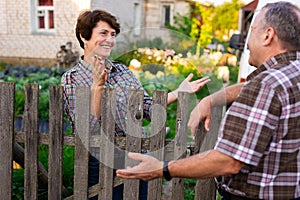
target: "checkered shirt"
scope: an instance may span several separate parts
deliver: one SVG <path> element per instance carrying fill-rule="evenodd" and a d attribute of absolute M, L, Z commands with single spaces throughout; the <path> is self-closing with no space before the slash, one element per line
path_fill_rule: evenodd
<path fill-rule="evenodd" d="M 219 187 L 221 187 L 227 191 L 235 194 L 258 199 L 291 199 L 300 197 L 300 52 L 286 52 L 273 57 L 267 61 L 249 76 L 247 81 L 237 99 L 228 110 L 222 122 L 219 132 L 219 136 L 214 149 L 232 157 L 246 164 L 237 175 L 226 176 L 217 178 Z"/>
<path fill-rule="evenodd" d="M 140 82 L 126 66 L 120 63 L 114 63 L 108 60 L 105 61 L 106 68 L 110 69 L 109 75 L 104 87 L 107 88 L 114 88 L 116 91 L 116 100 L 117 98 L 116 107 L 116 113 L 115 117 L 116 123 L 115 136 L 126 136 L 125 130 L 126 130 L 125 124 L 127 108 L 128 98 L 128 90 L 131 89 L 140 90 L 144 90 L 144 118 L 150 120 L 150 110 L 152 103 L 152 99 L 143 88 Z M 72 127 L 73 131 L 75 130 L 75 103 L 76 99 L 75 95 L 76 87 L 81 86 L 90 87 L 92 84 L 92 68 L 94 67 L 83 60 L 81 58 L 77 65 L 63 74 L 61 81 L 61 83 L 64 88 L 64 107 Z M 99 126 L 100 119 L 98 119 L 94 116 L 90 114 L 90 130 L 92 130 Z"/>

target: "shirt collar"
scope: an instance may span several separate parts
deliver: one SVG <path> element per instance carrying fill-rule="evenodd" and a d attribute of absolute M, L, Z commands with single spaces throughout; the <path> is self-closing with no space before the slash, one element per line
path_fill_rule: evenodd
<path fill-rule="evenodd" d="M 93 67 L 94 66 L 90 64 L 84 60 L 83 61 L 83 57 L 84 56 L 80 57 L 79 61 L 80 65 L 79 66 L 84 69 L 86 69 L 90 72 L 92 73 Z M 105 59 L 105 68 L 110 71 L 114 71 L 112 72 L 116 71 L 116 68 L 112 61 L 108 60 L 110 59 Z"/>
<path fill-rule="evenodd" d="M 248 74 L 247 81 L 248 81 L 252 79 L 256 76 L 262 72 L 272 68 L 277 65 L 280 64 L 284 64 L 289 65 L 291 60 L 300 60 L 300 52 L 298 51 L 291 51 L 287 52 L 281 53 L 271 58 L 265 62 L 249 75 Z"/>

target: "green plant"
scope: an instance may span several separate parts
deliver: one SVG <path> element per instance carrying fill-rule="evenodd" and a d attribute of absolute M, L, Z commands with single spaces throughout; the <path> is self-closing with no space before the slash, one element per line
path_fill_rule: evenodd
<path fill-rule="evenodd" d="M 22 200 L 23 199 L 24 189 L 24 171 L 21 167 L 21 169 L 17 169 L 13 170 L 13 174 L 12 189 L 12 199 L 18 200 Z"/>
<path fill-rule="evenodd" d="M 195 191 L 196 179 L 184 179 L 184 199 L 187 200 L 194 200 Z"/>
<path fill-rule="evenodd" d="M 229 67 L 230 74 L 229 81 L 230 79 L 230 84 L 233 84 L 237 82 L 238 80 L 239 66 L 234 67 L 232 66 Z"/>
<path fill-rule="evenodd" d="M 39 117 L 44 120 L 48 120 L 49 112 L 49 87 L 52 86 L 59 85 L 61 76 L 64 71 L 61 71 L 55 68 L 46 69 L 38 67 L 34 68 L 34 67 L 9 66 L 7 65 L 5 69 L 1 72 L 6 75 L 1 78 L 2 81 L 11 82 L 15 82 L 15 115 L 20 117 L 23 113 L 24 109 L 25 97 L 25 92 L 24 94 L 26 84 L 39 84 Z"/>

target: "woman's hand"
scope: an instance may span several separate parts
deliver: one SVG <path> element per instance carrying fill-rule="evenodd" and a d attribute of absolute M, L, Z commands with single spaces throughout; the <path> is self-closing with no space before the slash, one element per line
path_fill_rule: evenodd
<path fill-rule="evenodd" d="M 92 87 L 100 87 L 104 86 L 105 83 L 108 77 L 108 73 L 106 69 L 105 68 L 105 60 L 99 56 L 96 56 L 95 54 L 94 59 L 93 74 L 93 80 Z"/>
<path fill-rule="evenodd" d="M 169 93 L 168 96 L 167 103 L 168 105 L 173 102 L 177 100 L 178 96 L 178 92 L 187 92 L 191 94 L 196 92 L 199 90 L 206 84 L 210 81 L 210 78 L 207 76 L 197 80 L 190 82 L 193 76 L 193 74 L 189 74 L 189 76 L 181 83 L 177 89 Z"/>
<path fill-rule="evenodd" d="M 101 101 L 102 89 L 105 83 L 108 78 L 108 71 L 109 70 L 105 69 L 104 61 L 101 57 L 95 56 L 94 57 L 94 65 L 92 73 L 93 78 L 93 82 L 90 89 L 91 89 L 91 111 L 90 109 L 91 114 L 97 117 L 98 118 L 100 118 L 101 112 Z"/>
<path fill-rule="evenodd" d="M 210 82 L 210 78 L 207 76 L 197 80 L 190 82 L 193 77 L 193 74 L 189 74 L 189 76 L 181 83 L 177 89 L 172 92 L 177 98 L 178 96 L 178 92 L 187 92 L 191 94 L 192 94 L 198 91 L 205 85 L 209 82 Z"/>

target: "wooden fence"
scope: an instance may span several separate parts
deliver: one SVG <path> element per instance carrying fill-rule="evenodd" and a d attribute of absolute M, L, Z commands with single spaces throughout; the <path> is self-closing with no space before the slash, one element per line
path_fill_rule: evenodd
<path fill-rule="evenodd" d="M 113 176 L 113 170 L 114 146 L 116 145 L 128 152 L 140 152 L 141 148 L 150 150 L 150 154 L 160 159 L 177 159 L 187 156 L 187 124 L 189 116 L 190 95 L 185 93 L 179 93 L 177 108 L 176 133 L 175 139 L 169 142 L 165 141 L 166 129 L 166 103 L 167 93 L 163 91 L 153 91 L 153 103 L 151 115 L 151 134 L 149 138 L 141 139 L 140 135 L 142 128 L 142 117 L 141 107 L 143 103 L 143 91 L 130 91 L 128 107 L 129 110 L 126 123 L 127 131 L 126 141 L 114 138 L 114 110 L 116 102 L 114 89 L 107 89 L 103 90 L 101 130 L 95 135 L 89 135 L 89 109 L 89 88 L 78 88 L 76 92 L 76 107 L 75 112 L 81 114 L 76 116 L 76 134 L 63 134 L 63 89 L 59 86 L 50 86 L 49 121 L 49 133 L 38 133 L 38 109 L 39 85 L 33 84 L 25 85 L 25 105 L 23 119 L 24 131 L 14 131 L 14 107 L 15 83 L 0 83 L 0 188 L 0 199 L 12 199 L 12 179 L 14 154 L 19 144 L 24 144 L 24 200 L 36 200 L 38 196 L 38 180 L 42 174 L 48 185 L 48 200 L 65 199 L 76 199 L 80 200 L 97 195 L 102 199 L 112 199 L 112 187 L 122 181 L 124 185 L 124 191 L 123 195 L 125 200 L 131 200 L 138 199 L 139 180 L 120 180 Z M 215 108 L 213 112 L 212 122 L 210 132 L 206 133 L 201 123 L 196 135 L 194 145 L 190 149 L 193 154 L 207 150 L 212 148 L 217 138 L 217 133 L 222 113 L 222 108 Z M 74 179 L 73 193 L 66 198 L 67 190 L 63 185 L 62 177 L 63 157 L 63 145 L 75 146 Z M 100 162 L 100 183 L 88 188 L 88 158 L 90 149 L 98 149 Z M 195 199 L 211 200 L 216 199 L 216 191 L 214 179 L 199 179 L 195 187 Z M 148 182 L 148 200 L 162 199 L 162 178 Z M 184 200 L 184 178 L 173 178 L 172 183 L 171 199 Z M 38 160 L 38 144 L 49 145 L 48 171 L 42 171 Z M 125 158 L 125 166 L 135 163 L 131 160 Z"/>

